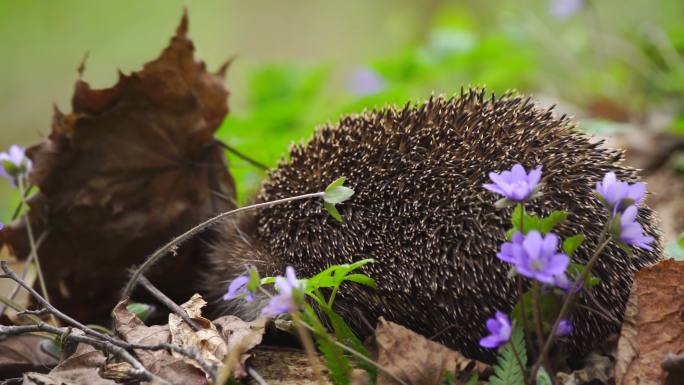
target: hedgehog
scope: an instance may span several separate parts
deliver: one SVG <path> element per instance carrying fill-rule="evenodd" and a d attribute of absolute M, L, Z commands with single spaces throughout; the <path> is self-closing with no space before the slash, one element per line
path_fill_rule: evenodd
<path fill-rule="evenodd" d="M 543 216 L 560 209 L 571 214 L 556 230 L 561 237 L 582 233 L 587 239 L 572 257 L 575 262 L 586 263 L 596 246 L 608 213 L 594 193 L 595 183 L 611 170 L 625 181 L 637 181 L 637 171 L 621 164 L 623 153 L 606 148 L 583 132 L 566 116 L 557 117 L 552 108 L 541 108 L 530 99 L 511 92 L 498 97 L 481 89 L 468 89 L 451 98 L 434 97 L 422 103 L 386 108 L 342 117 L 338 123 L 318 127 L 309 143 L 295 145 L 262 184 L 254 201 L 264 202 L 323 190 L 328 183 L 343 175 L 356 194 L 338 207 L 345 221 L 339 222 L 327 214 L 319 200 L 303 200 L 252 211 L 235 220 L 224 224 L 210 253 L 204 284 L 211 297 L 218 298 L 225 292 L 226 283 L 243 272 L 246 264 L 254 265 L 262 275 L 281 275 L 286 265 L 292 265 L 300 276 L 311 276 L 331 265 L 371 258 L 376 262 L 364 267 L 364 273 L 378 281 L 377 290 L 353 284 L 342 287 L 334 303 L 337 310 L 361 337 L 371 334 L 374 321 L 383 316 L 473 358 L 492 363 L 497 352 L 480 347 L 479 340 L 485 333 L 485 322 L 498 310 L 510 312 L 518 299 L 515 281 L 508 276 L 510 267 L 495 256 L 510 225 L 511 209 L 497 209 L 493 203 L 499 198 L 482 188 L 490 171 L 503 171 L 518 162 L 528 168 L 543 165 L 544 181 L 543 195 L 530 204 L 528 209 Z M 584 304 L 599 311 L 576 310 L 571 318 L 575 328 L 567 344 L 570 353 L 584 354 L 618 330 L 619 325 L 606 321 L 600 312 L 609 312 L 608 316 L 621 321 L 636 270 L 659 261 L 663 251 L 654 212 L 645 205 L 640 208 L 639 220 L 647 234 L 656 238 L 652 250 L 635 250 L 631 256 L 614 243 L 605 248 L 593 272 L 601 281 Z M 231 301 L 222 306 L 224 312 L 254 318 L 263 302 Z"/>

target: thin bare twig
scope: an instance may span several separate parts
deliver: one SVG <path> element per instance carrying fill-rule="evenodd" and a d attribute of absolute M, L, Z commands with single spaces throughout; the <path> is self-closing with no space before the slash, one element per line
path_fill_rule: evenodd
<path fill-rule="evenodd" d="M 163 350 L 172 351 L 182 355 L 194 361 L 207 373 L 215 379 L 217 368 L 206 363 L 197 352 L 185 349 L 172 344 L 164 343 L 153 345 L 137 344 L 129 343 L 97 331 L 92 328 L 85 325 L 60 311 L 48 302 L 35 290 L 18 277 L 8 266 L 7 261 L 0 261 L 0 266 L 5 274 L 0 276 L 0 278 L 9 278 L 13 280 L 26 290 L 46 309 L 53 315 L 70 325 L 82 331 L 87 335 L 126 350 L 136 349 L 151 350 Z"/>
<path fill-rule="evenodd" d="M 193 330 L 198 331 L 202 328 L 188 316 L 187 312 L 169 298 L 162 292 L 153 285 L 145 276 L 141 275 L 139 279 L 140 282 L 145 289 L 170 310 L 177 315 L 190 326 Z"/>
<path fill-rule="evenodd" d="M 56 327 L 42 322 L 35 325 L 16 325 L 10 326 L 0 325 L 0 336 L 4 337 L 37 332 L 43 332 L 55 335 L 65 339 L 89 345 L 106 353 L 111 353 L 118 357 L 132 366 L 132 370 L 128 374 L 137 379 L 147 381 L 157 381 L 163 384 L 171 385 L 171 383 L 147 370 L 138 360 L 125 349 L 110 342 L 86 336 L 75 334 L 71 332 L 71 328 L 61 327 Z"/>
<path fill-rule="evenodd" d="M 45 281 L 39 259 L 37 250 L 37 246 L 31 224 L 30 218 L 26 214 L 26 226 L 30 248 L 31 257 L 35 263 L 37 275 L 40 287 L 43 295 L 46 300 L 49 301 L 49 298 Z M 17 177 L 17 184 L 19 188 L 21 199 L 26 206 L 26 199 L 25 195 L 26 191 L 24 187 L 23 176 Z"/>
<path fill-rule="evenodd" d="M 224 142 L 219 140 L 215 141 L 222 147 L 233 154 L 249 163 L 258 168 L 262 170 L 268 170 L 269 168 L 268 166 L 258 161 L 253 159 Z"/>
<path fill-rule="evenodd" d="M 160 248 L 156 251 L 138 268 L 135 271 L 126 285 L 122 293 L 122 299 L 130 296 L 135 288 L 141 275 L 145 273 L 149 268 L 167 254 L 177 249 L 182 243 L 206 228 L 229 216 L 242 212 L 254 209 L 262 208 L 293 201 L 323 196 L 325 192 L 318 192 L 305 194 L 247 206 L 219 214 L 211 218 L 188 230 Z"/>
<path fill-rule="evenodd" d="M 30 253 L 29 258 L 25 262 L 20 276 L 22 280 L 25 280 L 33 260 L 33 253 Z M 51 230 L 44 230 L 36 242 L 36 250 L 38 250 L 49 234 Z M 13 290 L 7 298 L 11 301 L 14 301 L 21 287 L 19 284 L 16 284 Z M 7 304 L 3 303 L 0 307 L 0 317 L 4 314 L 7 309 Z"/>

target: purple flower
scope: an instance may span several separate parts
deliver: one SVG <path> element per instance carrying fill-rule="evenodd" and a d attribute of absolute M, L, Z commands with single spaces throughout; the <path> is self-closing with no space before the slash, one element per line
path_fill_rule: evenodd
<path fill-rule="evenodd" d="M 484 184 L 483 187 L 488 190 L 494 192 L 503 196 L 510 201 L 521 202 L 526 200 L 535 193 L 541 177 L 542 166 L 539 166 L 527 174 L 523 166 L 519 164 L 515 164 L 510 171 L 504 171 L 499 174 L 492 172 L 489 173 L 489 177 L 494 184 Z"/>
<path fill-rule="evenodd" d="M 254 300 L 254 293 L 250 291 L 247 287 L 249 281 L 249 277 L 245 275 L 241 275 L 234 279 L 230 284 L 227 293 L 223 296 L 223 300 L 228 301 L 243 296 L 246 301 L 250 302 Z"/>
<path fill-rule="evenodd" d="M 558 238 L 555 234 L 551 233 L 544 237 L 538 231 L 534 230 L 529 232 L 526 236 L 519 232 L 514 233 L 512 242 L 507 242 L 502 245 L 501 250 L 497 255 L 498 258 L 514 265 L 520 274 L 547 284 L 555 284 L 558 275 L 563 275 L 569 263 L 569 257 L 563 253 L 558 253 Z"/>
<path fill-rule="evenodd" d="M 480 346 L 487 348 L 496 348 L 507 342 L 510 338 L 511 334 L 511 323 L 507 315 L 497 310 L 494 318 L 487 319 L 486 326 L 490 334 L 480 340 Z"/>
<path fill-rule="evenodd" d="M 3 177 L 7 179 L 15 186 L 17 178 L 29 172 L 32 166 L 31 160 L 27 157 L 26 157 L 24 148 L 17 145 L 12 145 L 7 152 L 0 153 L 0 177 Z"/>
<path fill-rule="evenodd" d="M 563 290 L 568 294 L 574 294 L 580 291 L 584 285 L 584 282 L 580 282 L 576 287 L 575 284 L 575 280 L 570 280 L 567 275 L 565 273 L 554 276 L 554 285 L 559 288 Z"/>
<path fill-rule="evenodd" d="M 646 191 L 646 186 L 644 182 L 639 182 L 631 184 L 617 180 L 615 172 L 609 172 L 604 177 L 603 182 L 596 182 L 596 190 L 604 202 L 611 210 L 613 216 L 623 208 L 633 204 L 639 205 Z"/>
<path fill-rule="evenodd" d="M 556 330 L 556 335 L 560 337 L 568 336 L 569 335 L 573 332 L 574 328 L 572 324 L 569 320 L 564 319 L 560 321 Z"/>
<path fill-rule="evenodd" d="M 296 310 L 297 306 L 295 299 L 296 291 L 302 289 L 302 283 L 297 279 L 293 266 L 287 266 L 286 271 L 286 277 L 278 276 L 276 279 L 275 285 L 278 291 L 278 294 L 273 296 L 269 301 L 269 303 L 263 308 L 261 313 L 263 316 L 274 317 L 278 315 Z"/>
<path fill-rule="evenodd" d="M 565 19 L 580 11 L 585 5 L 585 0 L 551 0 L 550 5 L 550 14 L 558 19 Z"/>
<path fill-rule="evenodd" d="M 653 242 L 654 238 L 644 234 L 642 226 L 636 221 L 637 213 L 637 206 L 631 205 L 620 215 L 613 220 L 616 221 L 619 216 L 619 234 L 613 234 L 622 242 L 628 245 L 647 250 L 652 250 L 652 248 L 649 244 Z M 612 229 L 617 229 L 618 225 L 614 225 Z"/>
<path fill-rule="evenodd" d="M 375 94 L 381 91 L 385 88 L 385 81 L 378 73 L 371 69 L 366 67 L 361 67 L 353 72 L 350 78 L 350 83 L 348 87 L 349 91 L 356 95 L 365 96 Z"/>

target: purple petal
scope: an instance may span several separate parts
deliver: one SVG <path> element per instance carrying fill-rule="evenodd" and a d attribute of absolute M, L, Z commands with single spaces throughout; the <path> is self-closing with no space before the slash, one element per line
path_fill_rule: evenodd
<path fill-rule="evenodd" d="M 548 256 L 552 255 L 557 252 L 558 242 L 558 238 L 554 233 L 550 233 L 545 236 L 542 242 L 542 247 L 541 245 L 543 255 Z"/>
<path fill-rule="evenodd" d="M 522 244 L 525 238 L 524 234 L 523 233 L 519 231 L 515 231 L 512 237 L 512 242 L 516 244 Z"/>
<path fill-rule="evenodd" d="M 628 187 L 627 196 L 629 198 L 635 201 L 637 205 L 642 199 L 645 194 L 646 190 L 646 184 L 642 182 L 638 182 Z"/>
<path fill-rule="evenodd" d="M 544 272 L 554 276 L 564 273 L 569 263 L 569 257 L 562 253 L 557 253 L 550 258 L 549 262 L 544 270 Z M 553 283 L 553 278 L 551 282 L 548 283 Z"/>
<path fill-rule="evenodd" d="M 524 168 L 521 164 L 517 164 L 512 167 L 511 171 L 513 179 L 511 180 L 516 181 L 527 181 L 527 174 Z"/>
<path fill-rule="evenodd" d="M 534 188 L 539 182 L 541 179 L 542 171 L 542 167 L 541 165 L 536 168 L 530 172 L 527 178 L 530 188 Z"/>
<path fill-rule="evenodd" d="M 488 190 L 495 193 L 506 196 L 507 194 L 506 192 L 497 185 L 495 184 L 484 184 L 483 187 Z"/>
<path fill-rule="evenodd" d="M 513 253 L 514 245 L 510 243 L 505 243 L 501 245 L 501 250 L 500 252 L 496 254 L 499 259 L 505 262 L 511 263 L 515 263 L 515 258 Z"/>
<path fill-rule="evenodd" d="M 289 283 L 293 288 L 298 286 L 299 282 L 296 276 L 294 268 L 291 266 L 287 266 L 286 269 L 286 276 Z"/>
<path fill-rule="evenodd" d="M 495 336 L 489 336 L 485 337 L 480 340 L 480 344 L 482 347 L 489 348 L 497 348 L 501 343 L 501 341 Z"/>
<path fill-rule="evenodd" d="M 534 230 L 529 232 L 526 237 L 523 243 L 523 247 L 528 256 L 532 260 L 538 260 L 540 257 L 541 247 L 542 243 L 542 239 L 541 235 L 538 231 Z"/>
<path fill-rule="evenodd" d="M 491 333 L 489 334 L 498 335 L 501 328 L 501 325 L 496 319 L 492 318 L 486 321 L 486 324 L 487 330 Z"/>
<path fill-rule="evenodd" d="M 631 205 L 623 212 L 621 217 L 620 220 L 621 225 L 627 225 L 631 223 L 635 222 L 637 214 L 637 207 L 633 205 Z"/>
<path fill-rule="evenodd" d="M 275 279 L 275 285 L 278 290 L 279 293 L 286 295 L 291 295 L 292 289 L 292 288 L 287 279 L 281 276 L 277 276 Z"/>
<path fill-rule="evenodd" d="M 224 295 L 223 300 L 229 300 L 235 298 L 243 293 L 240 292 L 245 286 L 248 283 L 249 279 L 247 276 L 239 276 L 233 280 L 229 285 L 228 292 Z"/>
<path fill-rule="evenodd" d="M 574 328 L 572 324 L 569 320 L 561 320 L 556 330 L 556 335 L 561 337 L 569 335 L 573 332 Z"/>

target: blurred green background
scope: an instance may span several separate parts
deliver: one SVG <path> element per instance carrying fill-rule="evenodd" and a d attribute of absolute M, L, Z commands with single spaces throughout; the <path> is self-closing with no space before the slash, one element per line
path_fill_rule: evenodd
<path fill-rule="evenodd" d="M 197 48 L 197 55 L 213 69 L 235 54 L 237 58 L 225 79 L 230 92 L 230 112 L 218 135 L 233 147 L 272 167 L 291 142 L 309 137 L 316 125 L 337 120 L 341 114 L 410 100 L 417 101 L 439 93 L 454 94 L 464 85 L 484 85 L 498 93 L 511 89 L 532 93 L 542 104 L 559 104 L 559 110 L 576 116 L 583 130 L 605 134 L 634 130 L 684 132 L 684 0 L 599 0 L 475 0 L 463 1 L 367 0 L 211 1 L 132 0 L 109 2 L 78 0 L 46 1 L 0 1 L 0 38 L 4 53 L 0 66 L 0 112 L 4 120 L 0 136 L 0 150 L 15 142 L 27 147 L 49 132 L 53 103 L 67 111 L 77 68 L 86 50 L 90 53 L 84 77 L 94 87 L 109 87 L 117 80 L 117 69 L 131 72 L 156 57 L 173 33 L 185 3 L 190 11 L 190 34 Z M 264 173 L 231 154 L 231 171 L 239 183 L 239 199 L 245 202 Z M 8 183 L 0 183 L 0 214 L 6 219 L 18 200 Z"/>

